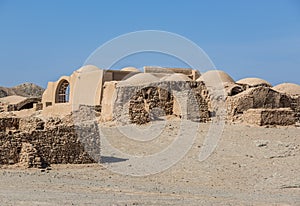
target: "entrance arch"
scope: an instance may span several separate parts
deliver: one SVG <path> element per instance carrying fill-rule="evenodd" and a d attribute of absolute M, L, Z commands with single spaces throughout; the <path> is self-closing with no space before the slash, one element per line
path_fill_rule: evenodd
<path fill-rule="evenodd" d="M 55 103 L 67 103 L 69 102 L 70 86 L 69 82 L 66 80 L 64 79 L 58 84 L 58 88 L 57 86 L 56 92 Z"/>

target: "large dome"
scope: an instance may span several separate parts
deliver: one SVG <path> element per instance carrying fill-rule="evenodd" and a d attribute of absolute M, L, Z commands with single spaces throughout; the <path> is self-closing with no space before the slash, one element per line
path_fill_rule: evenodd
<path fill-rule="evenodd" d="M 279 92 L 284 93 L 291 95 L 300 96 L 300 85 L 291 83 L 283 83 L 273 87 L 272 89 Z"/>
<path fill-rule="evenodd" d="M 149 73 L 139 73 L 129 78 L 124 81 L 120 81 L 119 84 L 121 86 L 138 86 L 148 84 L 159 81 L 159 78 L 158 78 L 153 75 Z"/>
<path fill-rule="evenodd" d="M 272 86 L 268 81 L 258 78 L 245 78 L 243 79 L 242 79 L 236 82 L 236 83 L 241 84 L 245 84 L 253 87 L 258 86 L 265 86 L 272 87 Z"/>
<path fill-rule="evenodd" d="M 206 72 L 195 81 L 204 81 L 206 84 L 211 85 L 219 83 L 225 84 L 226 83 L 234 83 L 234 81 L 228 74 L 223 71 L 219 70 L 211 70 Z"/>
<path fill-rule="evenodd" d="M 134 72 L 140 72 L 140 70 L 134 67 L 125 67 L 121 69 L 121 71 L 125 71 Z"/>
<path fill-rule="evenodd" d="M 171 75 L 168 75 L 162 78 L 161 80 L 164 81 L 192 81 L 192 79 L 191 79 L 187 76 L 183 74 L 177 73 L 175 73 Z"/>

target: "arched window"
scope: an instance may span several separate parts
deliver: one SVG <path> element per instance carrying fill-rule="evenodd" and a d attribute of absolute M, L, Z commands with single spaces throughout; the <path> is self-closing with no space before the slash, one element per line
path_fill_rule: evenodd
<path fill-rule="evenodd" d="M 69 102 L 69 98 L 70 86 L 68 81 L 66 80 L 62 80 L 59 85 L 56 92 L 56 103 L 64 103 Z"/>

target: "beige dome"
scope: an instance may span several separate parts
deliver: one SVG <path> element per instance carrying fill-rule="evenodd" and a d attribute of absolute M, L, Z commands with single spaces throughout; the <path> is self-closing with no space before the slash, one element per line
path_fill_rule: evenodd
<path fill-rule="evenodd" d="M 192 81 L 189 77 L 183 74 L 178 73 L 174 73 L 174 74 L 166 76 L 161 79 L 163 81 Z"/>
<path fill-rule="evenodd" d="M 134 72 L 140 72 L 140 70 L 134 67 L 124 67 L 126 68 L 122 68 L 121 71 L 125 71 Z"/>
<path fill-rule="evenodd" d="M 284 83 L 273 87 L 272 89 L 279 92 L 284 93 L 291 95 L 293 95 L 300 96 L 300 85 L 291 83 Z"/>
<path fill-rule="evenodd" d="M 153 75 L 149 73 L 139 73 L 129 78 L 124 81 L 120 81 L 119 84 L 121 86 L 136 86 L 148 84 L 159 81 L 159 78 L 158 78 Z"/>
<path fill-rule="evenodd" d="M 258 78 L 246 78 L 242 79 L 236 82 L 236 83 L 241 84 L 245 84 L 253 87 L 262 85 L 272 87 L 272 86 L 268 81 Z"/>
<path fill-rule="evenodd" d="M 76 72 L 81 73 L 85 73 L 89 72 L 98 71 L 99 69 L 99 68 L 93 65 L 86 65 L 80 68 L 81 69 L 76 70 Z"/>
<path fill-rule="evenodd" d="M 195 81 L 202 81 L 207 82 L 211 84 L 215 82 L 220 82 L 220 80 L 223 84 L 226 83 L 234 83 L 234 81 L 228 74 L 223 71 L 219 70 L 211 70 L 206 72 Z"/>

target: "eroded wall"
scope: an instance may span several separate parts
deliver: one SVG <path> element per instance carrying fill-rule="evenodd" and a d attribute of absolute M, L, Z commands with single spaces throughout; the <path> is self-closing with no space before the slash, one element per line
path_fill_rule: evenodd
<path fill-rule="evenodd" d="M 46 121 L 38 118 L 25 118 L 21 120 L 17 118 L 0 118 L 0 164 L 15 164 L 20 163 L 24 164 L 24 158 L 31 162 L 26 165 L 29 167 L 37 167 L 50 164 L 69 163 L 91 163 L 100 161 L 100 138 L 96 122 L 77 124 L 68 124 L 61 119 L 55 118 L 51 118 Z"/>

